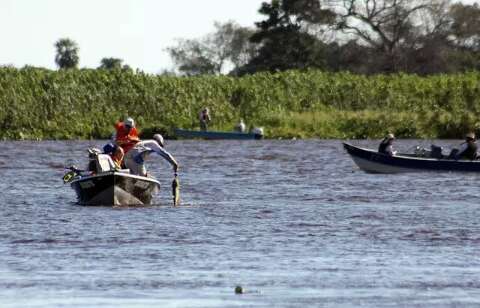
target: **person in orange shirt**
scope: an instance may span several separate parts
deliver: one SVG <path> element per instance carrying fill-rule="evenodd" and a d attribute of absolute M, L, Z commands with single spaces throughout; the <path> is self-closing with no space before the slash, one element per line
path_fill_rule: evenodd
<path fill-rule="evenodd" d="M 137 129 L 136 129 L 134 120 L 130 117 L 127 117 L 123 122 L 119 122 L 115 123 L 115 132 L 112 138 L 114 140 L 114 144 L 117 145 L 116 150 L 113 156 L 114 156 L 116 161 L 122 162 L 125 154 L 131 149 L 140 141 Z"/>

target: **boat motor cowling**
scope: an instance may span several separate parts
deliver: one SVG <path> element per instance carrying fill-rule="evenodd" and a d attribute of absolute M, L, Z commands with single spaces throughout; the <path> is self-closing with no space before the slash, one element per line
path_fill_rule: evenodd
<path fill-rule="evenodd" d="M 251 134 L 252 133 L 256 135 L 256 139 L 262 139 L 264 135 L 264 131 L 262 127 L 255 127 L 251 130 Z"/>

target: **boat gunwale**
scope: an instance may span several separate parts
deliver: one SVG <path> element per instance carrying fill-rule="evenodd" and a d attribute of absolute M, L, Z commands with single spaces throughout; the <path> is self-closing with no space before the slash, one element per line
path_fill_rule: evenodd
<path fill-rule="evenodd" d="M 191 130 L 179 128 L 175 128 L 174 133 L 178 138 L 187 139 L 196 139 L 219 140 L 259 140 L 264 138 L 264 135 L 251 132 L 224 131 L 211 131 Z"/>
<path fill-rule="evenodd" d="M 80 176 L 81 177 L 75 179 L 68 183 L 70 184 L 96 178 L 113 175 L 114 176 L 120 176 L 132 178 L 145 181 L 152 182 L 160 186 L 161 184 L 159 181 L 153 178 L 140 176 L 122 172 L 114 171 L 108 171 L 106 172 L 98 173 L 94 175 Z"/>
<path fill-rule="evenodd" d="M 446 162 L 454 162 L 480 164 L 480 160 L 454 159 L 436 158 L 420 157 L 410 156 L 411 154 L 401 153 L 390 156 L 383 153 L 379 153 L 379 152 L 374 150 L 362 147 L 356 146 L 346 142 L 342 142 L 344 146 L 350 147 L 354 149 L 356 149 L 378 155 L 394 159 L 399 159 L 419 161 L 423 161 Z M 347 154 L 351 155 L 353 154 L 349 153 Z"/>

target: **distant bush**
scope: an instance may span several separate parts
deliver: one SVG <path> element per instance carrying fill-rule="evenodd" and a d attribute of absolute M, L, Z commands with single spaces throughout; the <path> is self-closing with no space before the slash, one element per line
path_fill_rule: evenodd
<path fill-rule="evenodd" d="M 345 73 L 328 73 L 317 71 L 291 71 L 277 74 L 261 73 L 240 78 L 223 76 L 179 77 L 150 75 L 126 70 L 67 70 L 53 71 L 35 68 L 18 69 L 4 66 L 0 70 L 0 139 L 45 139 L 108 138 L 112 131 L 114 122 L 128 115 L 135 118 L 141 130 L 147 135 L 160 132 L 170 136 L 174 127 L 196 128 L 198 111 L 205 106 L 210 107 L 213 120 L 211 129 L 230 130 L 241 117 L 251 126 L 264 126 L 268 137 L 289 137 L 354 138 L 379 137 L 389 130 L 405 137 L 461 137 L 465 131 L 479 128 L 478 116 L 480 112 L 480 73 L 476 72 L 462 74 L 421 77 L 406 74 L 366 76 Z"/>

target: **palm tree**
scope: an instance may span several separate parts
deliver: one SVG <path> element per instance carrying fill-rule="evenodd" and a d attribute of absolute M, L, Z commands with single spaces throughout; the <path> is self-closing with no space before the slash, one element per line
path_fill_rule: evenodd
<path fill-rule="evenodd" d="M 57 52 L 55 58 L 56 63 L 60 69 L 67 69 L 76 68 L 79 62 L 79 58 L 78 54 L 79 48 L 75 41 L 68 38 L 62 38 L 55 43 L 55 47 Z"/>

